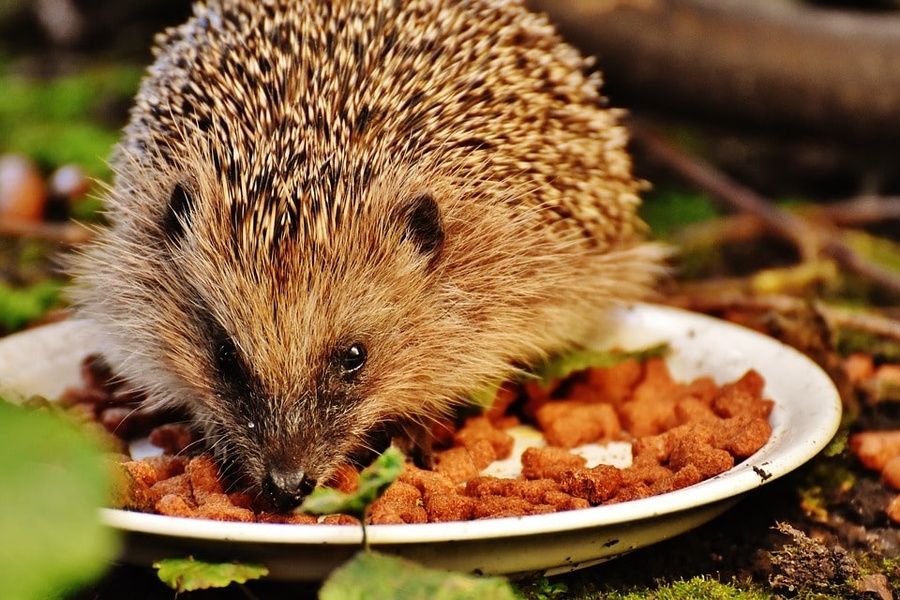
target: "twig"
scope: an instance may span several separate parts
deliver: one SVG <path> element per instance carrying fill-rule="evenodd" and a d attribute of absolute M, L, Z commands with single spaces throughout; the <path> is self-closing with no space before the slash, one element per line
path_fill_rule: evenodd
<path fill-rule="evenodd" d="M 810 211 L 810 216 L 817 218 L 824 218 L 836 225 L 860 225 L 874 223 L 889 220 L 900 220 L 900 197 L 871 196 L 867 195 L 854 198 L 841 202 L 834 203 L 818 207 Z"/>
<path fill-rule="evenodd" d="M 93 232 L 84 225 L 73 223 L 58 223 L 36 222 L 0 219 L 0 236 L 9 236 L 38 239 L 69 245 L 77 245 L 89 241 L 93 236 Z"/>
<path fill-rule="evenodd" d="M 803 261 L 819 260 L 823 255 L 832 257 L 846 268 L 896 294 L 900 295 L 900 276 L 864 259 L 832 232 L 816 226 L 781 209 L 760 195 L 736 182 L 715 167 L 699 158 L 688 155 L 637 124 L 632 130 L 634 138 L 651 156 L 694 185 L 718 198 L 737 210 L 754 215 L 774 231 L 795 244 Z"/>
<path fill-rule="evenodd" d="M 799 298 L 783 295 L 768 295 L 748 294 L 733 290 L 729 293 L 712 295 L 701 289 L 685 289 L 683 293 L 672 295 L 665 301 L 671 305 L 706 312 L 719 312 L 727 310 L 747 310 L 759 312 L 769 311 L 785 313 L 803 310 L 809 307 L 809 301 Z M 823 316 L 833 329 L 849 329 L 900 342 L 900 321 L 878 314 L 856 312 L 836 307 L 820 302 L 815 302 L 815 309 Z"/>
<path fill-rule="evenodd" d="M 707 162 L 683 152 L 640 125 L 634 125 L 631 130 L 634 140 L 656 160 L 662 163 L 696 186 L 710 193 L 733 209 L 754 215 L 774 231 L 794 243 L 804 260 L 812 259 L 818 256 L 819 245 L 815 231 L 806 223 L 797 217 L 779 208 L 752 190 L 741 185 Z"/>

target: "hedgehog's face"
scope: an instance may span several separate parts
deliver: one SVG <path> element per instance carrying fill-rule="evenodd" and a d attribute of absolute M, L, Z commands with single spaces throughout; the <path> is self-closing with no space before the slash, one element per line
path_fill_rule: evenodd
<path fill-rule="evenodd" d="M 243 228 L 224 241 L 213 203 L 200 200 L 176 185 L 171 196 L 167 235 L 171 249 L 172 277 L 180 279 L 190 301 L 182 307 L 183 335 L 173 335 L 165 354 L 175 360 L 171 367 L 195 400 L 189 401 L 219 457 L 249 479 L 283 507 L 298 503 L 317 482 L 327 479 L 337 466 L 376 444 L 393 422 L 434 410 L 434 405 L 447 401 L 434 395 L 435 369 L 443 366 L 442 353 L 450 348 L 440 339 L 454 334 L 441 331 L 440 259 L 446 235 L 437 201 L 431 192 L 418 190 L 390 207 L 369 206 L 329 232 L 326 240 L 283 239 L 276 247 L 249 247 L 240 236 L 252 234 Z M 269 232 L 253 231 L 260 240 Z M 192 357 L 192 365 L 177 357 Z M 434 332 L 422 338 L 423 329 Z"/>

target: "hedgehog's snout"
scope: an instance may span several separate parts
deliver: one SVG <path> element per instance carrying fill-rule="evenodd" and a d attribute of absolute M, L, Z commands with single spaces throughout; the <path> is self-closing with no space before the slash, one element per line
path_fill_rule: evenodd
<path fill-rule="evenodd" d="M 318 482 L 301 469 L 285 469 L 275 466 L 270 466 L 266 474 L 263 484 L 263 490 L 279 510 L 285 511 L 296 507 L 311 492 Z"/>

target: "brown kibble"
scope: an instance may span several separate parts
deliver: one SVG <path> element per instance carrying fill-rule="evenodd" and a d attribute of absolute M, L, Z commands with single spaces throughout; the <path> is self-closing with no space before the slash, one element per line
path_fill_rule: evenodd
<path fill-rule="evenodd" d="M 475 465 L 469 451 L 463 447 L 455 447 L 437 454 L 435 471 L 444 475 L 456 484 L 462 483 L 478 475 L 479 470 Z"/>
<path fill-rule="evenodd" d="M 618 503 L 641 499 L 652 496 L 653 492 L 647 484 L 640 482 L 629 485 L 624 485 L 619 489 L 614 497 L 610 501 L 610 503 Z"/>
<path fill-rule="evenodd" d="M 707 406 L 711 405 L 714 399 L 719 392 L 719 387 L 711 377 L 699 377 L 691 382 L 680 390 L 681 395 L 681 399 L 691 398 L 702 403 Z"/>
<path fill-rule="evenodd" d="M 466 448 L 476 469 L 479 471 L 484 469 L 497 459 L 493 445 L 487 440 L 478 440 Z"/>
<path fill-rule="evenodd" d="M 404 467 L 404 469 L 398 480 L 409 484 L 417 488 L 423 496 L 431 493 L 454 494 L 456 489 L 455 484 L 446 476 L 440 473 L 424 470 L 407 463 Z"/>
<path fill-rule="evenodd" d="M 162 449 L 165 454 L 175 455 L 180 453 L 188 447 L 195 440 L 192 432 L 188 426 L 183 424 L 165 424 L 157 427 L 152 430 L 149 435 L 149 439 L 152 444 Z M 114 409 L 108 409 L 104 414 L 109 411 Z"/>
<path fill-rule="evenodd" d="M 721 420 L 717 422 L 713 444 L 718 448 L 729 451 L 735 458 L 745 458 L 750 456 L 760 449 L 771 436 L 772 429 L 767 419 L 758 416 L 754 416 L 744 413 L 732 418 Z"/>
<path fill-rule="evenodd" d="M 621 432 L 619 420 L 612 406 L 608 404 L 584 402 L 569 400 L 547 402 L 536 411 L 535 418 L 550 445 L 571 448 L 582 444 L 613 439 L 619 436 Z"/>
<path fill-rule="evenodd" d="M 193 495 L 190 480 L 187 474 L 183 473 L 179 475 L 158 481 L 150 487 L 151 496 L 155 502 L 167 495 L 175 495 L 180 496 L 189 501 L 193 501 Z"/>
<path fill-rule="evenodd" d="M 522 498 L 505 496 L 483 496 L 473 503 L 472 518 L 478 519 L 512 517 L 555 512 L 555 508 L 551 505 L 541 504 L 533 504 Z"/>
<path fill-rule="evenodd" d="M 694 438 L 687 436 L 682 436 L 675 441 L 669 460 L 670 468 L 677 471 L 692 464 L 697 468 L 704 478 L 708 478 L 728 470 L 734 466 L 734 458 L 727 451 L 713 447 L 711 444 L 701 438 Z"/>
<path fill-rule="evenodd" d="M 211 457 L 207 455 L 200 455 L 191 459 L 185 467 L 185 472 L 189 477 L 193 494 L 198 503 L 203 503 L 210 494 L 223 494 L 223 487 L 219 479 L 218 469 L 215 463 Z"/>
<path fill-rule="evenodd" d="M 900 495 L 893 498 L 886 508 L 886 513 L 889 518 L 892 522 L 900 524 Z"/>
<path fill-rule="evenodd" d="M 704 479 L 702 474 L 698 468 L 692 464 L 688 464 L 674 474 L 672 482 L 672 489 L 676 490 L 693 485 L 700 482 Z"/>
<path fill-rule="evenodd" d="M 425 510 L 421 494 L 414 486 L 397 480 L 387 490 L 382 497 L 377 500 L 371 505 L 368 515 L 369 523 L 377 524 L 428 523 L 428 515 Z"/>
<path fill-rule="evenodd" d="M 572 453 L 565 449 L 557 447 L 545 447 L 543 448 L 529 448 L 524 451 L 521 457 L 522 469 L 522 475 L 528 479 L 557 479 L 567 471 L 583 467 L 586 461 L 583 457 Z"/>
<path fill-rule="evenodd" d="M 329 525 L 352 525 L 359 526 L 361 522 L 357 518 L 349 515 L 341 514 L 334 514 L 332 515 L 327 515 L 318 519 L 318 523 Z"/>
<path fill-rule="evenodd" d="M 623 428 L 635 437 L 640 437 L 660 434 L 677 425 L 678 421 L 675 410 L 676 404 L 672 396 L 661 396 L 655 399 L 646 397 L 640 401 L 634 400 L 626 403 L 619 408 L 619 414 Z"/>
<path fill-rule="evenodd" d="M 894 489 L 900 490 L 900 455 L 889 460 L 885 465 L 882 471 L 882 479 L 886 484 Z"/>
<path fill-rule="evenodd" d="M 639 438 L 632 443 L 632 449 L 633 463 L 637 465 L 658 465 L 667 462 L 673 446 L 674 437 L 667 433 L 653 436 L 646 436 Z"/>
<path fill-rule="evenodd" d="M 868 431 L 855 434 L 850 437 L 849 444 L 852 451 L 866 468 L 877 471 L 882 471 L 888 462 L 895 457 L 900 455 L 900 428 L 895 430 L 873 431 Z"/>
<path fill-rule="evenodd" d="M 607 402 L 615 405 L 619 405 L 629 398 L 640 381 L 644 373 L 644 366 L 639 362 L 633 359 L 629 359 L 608 368 L 593 368 L 588 370 L 587 379 L 588 385 L 597 391 L 594 401 Z M 587 399 L 584 395 L 579 394 L 580 399 Z"/>
<path fill-rule="evenodd" d="M 742 377 L 736 381 L 722 386 L 722 391 L 727 394 L 732 388 L 755 398 L 761 398 L 765 383 L 763 378 L 755 369 L 749 369 Z"/>
<path fill-rule="evenodd" d="M 253 511 L 234 505 L 228 495 L 221 493 L 211 493 L 206 495 L 203 502 L 198 505 L 196 512 L 196 517 L 220 521 L 254 522 L 255 518 Z"/>
<path fill-rule="evenodd" d="M 717 396 L 713 402 L 712 408 L 717 415 L 723 418 L 729 418 L 744 415 L 756 417 L 767 418 L 771 412 L 773 405 L 772 401 L 751 395 L 740 388 L 734 387 L 728 391 L 724 391 Z"/>
<path fill-rule="evenodd" d="M 480 440 L 486 440 L 492 445 L 497 459 L 505 459 L 510 455 L 514 442 L 513 438 L 505 432 L 495 428 L 487 418 L 483 416 L 468 418 L 463 426 L 454 437 L 455 445 L 466 447 L 472 446 Z"/>
<path fill-rule="evenodd" d="M 182 457 L 161 456 L 157 457 L 151 457 L 138 461 L 130 461 L 122 464 L 134 480 L 149 487 L 161 480 L 183 473 L 185 469 L 186 462 Z"/>
<path fill-rule="evenodd" d="M 183 517 L 196 517 L 196 507 L 192 505 L 181 495 L 170 494 L 163 497 L 155 503 L 155 510 L 160 514 L 168 516 Z"/>
<path fill-rule="evenodd" d="M 714 418 L 717 416 L 709 404 L 694 396 L 690 395 L 677 401 L 675 408 L 675 413 L 676 421 L 680 424 L 687 423 L 693 421 Z"/>
<path fill-rule="evenodd" d="M 472 497 L 496 496 L 521 497 L 534 504 L 544 503 L 544 496 L 549 492 L 560 491 L 559 485 L 554 481 L 549 479 L 531 480 L 500 478 L 481 476 L 468 481 L 465 488 L 465 495 Z"/>
<path fill-rule="evenodd" d="M 318 523 L 318 519 L 316 516 L 298 512 L 286 514 L 282 513 L 262 512 L 257 515 L 257 521 L 261 523 L 284 524 L 313 525 Z"/>
<path fill-rule="evenodd" d="M 652 358 L 646 361 L 644 368 L 644 377 L 634 390 L 631 402 L 640 402 L 648 400 L 654 401 L 660 399 L 671 397 L 682 387 L 673 380 L 664 359 L 659 358 Z"/>
<path fill-rule="evenodd" d="M 860 383 L 874 376 L 875 370 L 873 358 L 871 354 L 867 353 L 854 353 L 847 357 L 843 362 L 844 370 L 850 382 L 854 384 Z"/>
<path fill-rule="evenodd" d="M 471 520 L 473 514 L 474 502 L 471 498 L 452 492 L 443 493 L 439 491 L 423 492 L 423 503 L 428 516 L 429 522 L 443 522 Z"/>
<path fill-rule="evenodd" d="M 624 481 L 620 469 L 607 465 L 599 465 L 592 468 L 581 468 L 570 471 L 561 477 L 559 481 L 561 490 L 573 496 L 586 499 L 593 505 L 599 504 L 608 500 L 614 496 Z"/>

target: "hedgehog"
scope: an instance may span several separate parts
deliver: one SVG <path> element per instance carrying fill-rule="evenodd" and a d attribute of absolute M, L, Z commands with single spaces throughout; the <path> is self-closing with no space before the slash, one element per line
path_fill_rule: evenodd
<path fill-rule="evenodd" d="M 385 431 L 423 431 L 469 397 L 548 355 L 584 344 L 601 327 L 603 310 L 647 295 L 659 273 L 666 251 L 647 241 L 637 210 L 642 184 L 634 177 L 620 112 L 607 107 L 593 64 L 560 38 L 546 18 L 529 12 L 519 0 L 210 0 L 196 4 L 188 22 L 157 35 L 154 56 L 111 161 L 115 175 L 106 197 L 108 225 L 76 260 L 73 297 L 79 315 L 90 321 L 108 360 L 121 376 L 146 394 L 148 407 L 176 407 L 187 412 L 224 470 L 236 473 L 280 507 L 294 506 L 341 464 L 374 447 Z"/>

